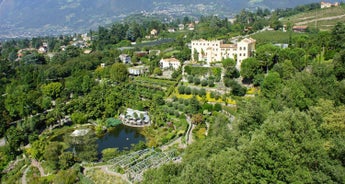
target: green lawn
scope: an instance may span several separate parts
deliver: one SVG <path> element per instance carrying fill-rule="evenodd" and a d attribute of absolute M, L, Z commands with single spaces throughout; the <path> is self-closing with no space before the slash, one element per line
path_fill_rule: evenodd
<path fill-rule="evenodd" d="M 300 35 L 305 33 L 284 32 L 280 31 L 265 31 L 263 32 L 257 33 L 253 35 L 252 34 L 252 38 L 256 39 L 257 43 L 261 44 L 270 43 L 288 43 L 291 35 L 292 39 L 295 36 Z"/>

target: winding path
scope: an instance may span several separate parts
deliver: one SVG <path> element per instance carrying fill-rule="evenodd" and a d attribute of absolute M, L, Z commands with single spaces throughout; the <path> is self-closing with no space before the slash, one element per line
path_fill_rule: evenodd
<path fill-rule="evenodd" d="M 186 134 L 186 144 L 188 145 L 192 143 L 193 142 L 192 133 L 193 129 L 195 128 L 194 123 L 193 125 L 189 116 L 188 115 L 186 119 L 189 125 L 189 127 Z"/>
<path fill-rule="evenodd" d="M 41 177 L 46 176 L 47 176 L 44 171 L 43 167 L 41 166 L 40 162 L 39 162 L 36 160 L 35 159 L 31 159 L 31 165 L 34 167 L 38 168 L 38 169 L 40 172 Z"/>
<path fill-rule="evenodd" d="M 28 166 L 23 173 L 23 175 L 21 179 L 21 183 L 23 184 L 27 184 L 27 176 L 26 178 L 27 174 L 28 170 L 29 172 L 30 166 Z"/>

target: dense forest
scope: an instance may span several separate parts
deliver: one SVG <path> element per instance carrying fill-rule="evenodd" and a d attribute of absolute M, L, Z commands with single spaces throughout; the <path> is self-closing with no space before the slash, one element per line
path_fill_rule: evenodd
<path fill-rule="evenodd" d="M 169 163 L 157 168 L 153 168 L 144 173 L 142 183 L 345 183 L 345 161 L 345 24 L 337 23 L 330 32 L 309 29 L 304 33 L 294 33 L 288 26 L 286 43 L 288 48 L 282 48 L 273 44 L 273 40 L 265 39 L 258 43 L 254 56 L 243 61 L 240 70 L 236 70 L 234 60 L 225 59 L 208 68 L 202 66 L 202 62 L 184 66 L 184 77 L 181 69 L 173 70 L 167 78 L 162 78 L 162 70 L 159 65 L 160 59 L 174 57 L 183 62 L 190 59 L 189 42 L 195 39 L 223 39 L 229 43 L 232 36 L 245 36 L 251 33 L 254 38 L 257 32 L 269 25 L 273 30 L 267 34 L 282 32 L 283 25 L 278 18 L 317 8 L 314 3 L 292 9 L 271 11 L 260 9 L 256 12 L 242 11 L 233 22 L 214 16 L 201 16 L 197 23 L 189 17 L 169 23 L 153 20 L 141 19 L 124 23 L 116 23 L 109 27 L 99 27 L 97 31 L 90 31 L 84 47 L 74 45 L 83 39 L 83 35 L 32 38 L 2 42 L 0 49 L 0 138 L 6 137 L 6 146 L 0 147 L 0 174 L 2 183 L 15 183 L 23 174 L 23 168 L 33 160 L 41 163 L 51 175 L 40 178 L 34 170 L 30 181 L 34 183 L 92 183 L 84 174 L 85 164 L 104 163 L 114 157 L 146 148 L 157 148 L 186 133 L 189 117 L 196 128 L 193 132 L 195 141 L 185 149 L 176 149 L 183 161 Z M 104 127 L 109 128 L 108 118 L 119 116 L 127 108 L 148 111 L 154 123 L 143 131 L 148 140 L 122 152 L 115 150 L 103 150 L 101 160 L 96 150 L 95 138 L 105 132 Z M 69 148 L 77 142 L 66 136 L 57 141 L 62 132 L 71 127 L 92 124 L 94 132 L 80 139 L 75 153 Z M 128 68 L 141 65 L 148 67 L 148 73 L 141 77 L 129 75 Z M 195 30 L 167 31 L 173 28 L 177 30 L 179 25 L 195 24 Z M 131 56 L 132 64 L 125 64 L 118 58 L 122 53 Z M 218 88 L 225 87 L 225 93 L 216 93 Z M 48 49 L 45 53 L 38 52 L 43 45 Z M 157 30 L 157 35 L 150 35 L 153 29 Z M 252 88 L 257 93 L 250 93 Z M 145 55 L 138 54 L 145 51 Z"/>

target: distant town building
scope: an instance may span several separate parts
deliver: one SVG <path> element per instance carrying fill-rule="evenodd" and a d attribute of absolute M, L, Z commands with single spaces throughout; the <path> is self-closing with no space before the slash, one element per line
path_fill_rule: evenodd
<path fill-rule="evenodd" d="M 82 52 L 85 54 L 89 54 L 93 51 L 91 49 L 87 49 Z"/>
<path fill-rule="evenodd" d="M 175 31 L 175 29 L 173 28 L 169 28 L 168 31 L 170 33 L 174 33 Z"/>
<path fill-rule="evenodd" d="M 188 26 L 188 30 L 193 31 L 195 29 L 195 25 L 192 23 L 191 22 Z"/>
<path fill-rule="evenodd" d="M 41 46 L 40 48 L 39 46 L 38 53 L 43 54 L 47 52 L 47 47 Z"/>
<path fill-rule="evenodd" d="M 150 33 L 152 36 L 157 36 L 158 32 L 156 29 L 152 29 Z"/>
<path fill-rule="evenodd" d="M 143 57 L 147 55 L 149 53 L 146 51 L 136 51 L 135 50 L 134 55 L 138 57 Z"/>
<path fill-rule="evenodd" d="M 274 44 L 274 46 L 284 49 L 288 48 L 289 46 L 289 44 L 283 43 L 278 43 Z"/>
<path fill-rule="evenodd" d="M 88 42 L 86 41 L 91 41 L 91 37 L 89 37 L 87 33 L 82 34 L 81 36 L 84 42 L 85 41 Z"/>
<path fill-rule="evenodd" d="M 125 54 L 121 54 L 119 57 L 120 61 L 125 64 L 130 64 L 131 62 L 131 57 L 129 55 Z"/>
<path fill-rule="evenodd" d="M 181 65 L 181 63 L 178 59 L 174 58 L 169 58 L 165 59 L 161 59 L 159 63 L 160 63 L 160 67 L 163 69 L 173 69 L 177 70 Z"/>
<path fill-rule="evenodd" d="M 339 2 L 332 3 L 328 2 L 326 2 L 322 1 L 320 4 L 321 9 L 326 8 L 335 7 L 339 6 Z"/>
<path fill-rule="evenodd" d="M 202 40 L 193 40 L 191 43 L 191 48 L 192 52 L 191 56 L 193 61 L 205 61 L 209 66 L 213 62 L 221 61 L 224 59 L 230 58 L 235 59 L 237 63 L 235 68 L 239 69 L 243 60 L 252 56 L 255 50 L 256 40 L 250 38 L 246 38 L 234 44 L 226 44 L 221 40 L 217 40 L 209 41 L 201 39 Z M 195 58 L 196 55 L 199 58 Z"/>
<path fill-rule="evenodd" d="M 308 26 L 293 26 L 292 30 L 295 32 L 306 32 L 308 28 Z"/>
<path fill-rule="evenodd" d="M 178 26 L 179 30 L 184 30 L 185 28 L 184 24 L 179 24 Z"/>

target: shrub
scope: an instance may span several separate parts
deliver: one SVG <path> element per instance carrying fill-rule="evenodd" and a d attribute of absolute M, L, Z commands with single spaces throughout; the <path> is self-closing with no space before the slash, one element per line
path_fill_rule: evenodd
<path fill-rule="evenodd" d="M 194 95 L 198 95 L 199 94 L 199 90 L 197 88 L 193 88 L 192 91 L 193 96 Z"/>
<path fill-rule="evenodd" d="M 214 105 L 214 110 L 218 112 L 222 110 L 222 108 L 221 104 L 217 103 Z"/>
<path fill-rule="evenodd" d="M 179 94 L 185 94 L 185 89 L 186 87 L 181 85 L 181 86 L 178 87 L 178 90 Z"/>
<path fill-rule="evenodd" d="M 185 105 L 181 104 L 179 105 L 178 106 L 178 110 L 183 111 L 185 109 Z"/>
<path fill-rule="evenodd" d="M 185 94 L 190 95 L 191 93 L 191 88 L 190 87 L 186 87 L 185 90 Z"/>
<path fill-rule="evenodd" d="M 205 79 L 201 81 L 201 85 L 203 86 L 207 86 L 208 84 L 208 80 Z"/>
<path fill-rule="evenodd" d="M 205 96 L 206 96 L 206 90 L 204 89 L 200 89 L 199 92 L 199 96 L 202 96 L 200 97 Z"/>
<path fill-rule="evenodd" d="M 193 80 L 195 85 L 199 85 L 200 83 L 200 79 L 196 77 L 195 76 Z"/>
<path fill-rule="evenodd" d="M 205 103 L 202 107 L 203 110 L 208 110 L 209 112 L 213 111 L 213 105 L 211 104 Z"/>
<path fill-rule="evenodd" d="M 211 98 L 215 98 L 216 94 L 215 92 L 211 92 L 210 95 Z"/>
<path fill-rule="evenodd" d="M 187 77 L 188 83 L 193 83 L 194 80 L 192 79 L 194 79 L 193 76 L 189 76 Z"/>
<path fill-rule="evenodd" d="M 209 79 L 208 82 L 208 86 L 210 87 L 214 87 L 215 86 L 214 81 L 215 80 Z"/>
<path fill-rule="evenodd" d="M 170 107 L 174 106 L 173 105 L 173 103 L 171 102 L 167 102 L 167 106 Z"/>

